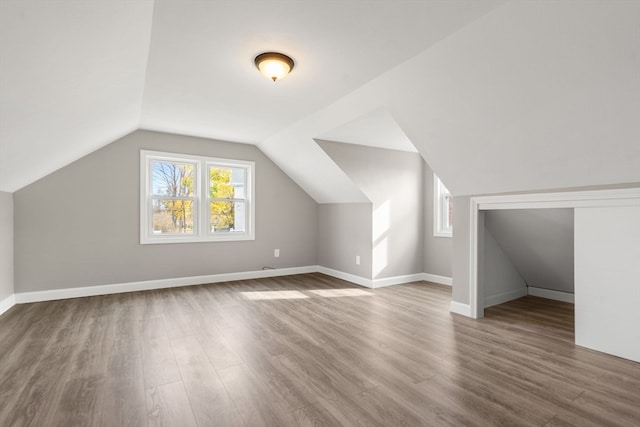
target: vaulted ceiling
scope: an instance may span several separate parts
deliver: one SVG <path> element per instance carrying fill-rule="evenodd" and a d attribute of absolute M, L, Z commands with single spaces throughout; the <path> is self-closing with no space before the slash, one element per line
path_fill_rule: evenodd
<path fill-rule="evenodd" d="M 324 139 L 420 152 L 455 195 L 637 182 L 640 178 L 640 2 L 618 0 L 538 2 L 497 0 L 401 1 L 254 1 L 98 0 L 88 1 L 0 0 L 0 190 L 12 192 L 138 128 L 255 144 L 320 203 L 362 201 L 363 195 L 314 141 Z M 259 74 L 253 65 L 253 57 L 266 50 L 280 50 L 292 56 L 297 64 L 291 76 L 274 84 Z"/>

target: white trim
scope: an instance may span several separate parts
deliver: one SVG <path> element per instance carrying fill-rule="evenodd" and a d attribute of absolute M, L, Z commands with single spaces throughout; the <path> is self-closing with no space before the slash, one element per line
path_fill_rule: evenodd
<path fill-rule="evenodd" d="M 443 194 L 451 194 L 441 181 L 437 175 L 433 172 L 433 226 L 433 233 L 434 237 L 447 237 L 451 238 L 453 231 L 452 227 L 446 228 L 444 224 L 445 207 L 443 203 Z M 446 193 L 442 190 L 448 191 Z M 447 207 L 447 214 L 448 212 L 448 205 Z"/>
<path fill-rule="evenodd" d="M 230 281 L 313 273 L 317 272 L 341 279 L 368 288 L 376 288 L 425 280 L 446 285 L 451 283 L 451 278 L 421 273 L 373 280 L 321 266 L 309 266 L 241 272 L 153 280 L 113 284 L 90 286 L 42 291 L 16 293 L 0 303 L 0 314 L 17 304 L 112 294 L 150 290 L 216 283 Z"/>
<path fill-rule="evenodd" d="M 343 280 L 365 287 L 369 288 L 373 288 L 373 281 L 370 279 L 348 273 L 321 266 L 317 266 L 317 272 L 330 276 Z"/>
<path fill-rule="evenodd" d="M 528 286 L 528 295 L 549 299 L 570 303 L 574 304 L 574 294 L 572 293 L 565 292 L 547 289 Z"/>
<path fill-rule="evenodd" d="M 415 274 L 405 275 L 401 276 L 397 276 L 386 278 L 380 278 L 372 280 L 373 288 L 378 288 L 383 287 L 420 281 L 424 281 L 424 273 L 417 273 Z"/>
<path fill-rule="evenodd" d="M 469 304 L 465 304 L 454 301 L 451 301 L 450 306 L 450 312 L 468 317 L 471 317 L 471 313 L 470 306 Z"/>
<path fill-rule="evenodd" d="M 426 281 L 449 286 L 452 286 L 452 279 L 449 277 L 435 275 L 427 273 L 418 273 L 407 275 L 390 277 L 386 278 L 370 279 L 321 266 L 318 266 L 318 272 L 337 278 L 348 281 L 361 286 L 369 288 L 377 288 L 420 281 Z"/>
<path fill-rule="evenodd" d="M 1 315 L 13 307 L 16 303 L 16 301 L 15 294 L 13 294 L 1 301 L 0 302 L 0 315 Z"/>
<path fill-rule="evenodd" d="M 255 240 L 255 161 L 217 158 L 195 155 L 144 150 L 140 150 L 140 244 L 165 244 Z M 152 220 L 152 214 L 150 207 L 152 197 L 151 190 L 150 163 L 155 160 L 174 162 L 190 163 L 194 165 L 194 195 L 190 197 L 179 197 L 179 199 L 191 199 L 193 203 L 194 228 L 192 234 L 160 235 L 154 235 L 151 228 Z M 209 190 L 209 167 L 218 165 L 243 168 L 246 172 L 245 196 L 243 200 L 245 204 L 245 231 L 215 234 L 210 232 L 208 222 L 210 205 Z"/>
<path fill-rule="evenodd" d="M 452 286 L 452 278 L 450 277 L 443 276 L 427 273 L 421 273 L 422 275 L 422 280 L 439 284 L 450 286 Z"/>
<path fill-rule="evenodd" d="M 588 207 L 619 206 L 640 206 L 640 188 L 625 188 L 627 189 L 585 191 L 550 193 L 543 193 L 508 195 L 472 197 L 475 201 L 479 204 L 479 210 L 520 209 L 545 208 L 565 208 Z"/>
<path fill-rule="evenodd" d="M 509 291 L 494 295 L 490 296 L 485 296 L 484 306 L 485 308 L 500 304 L 520 298 L 528 295 L 527 288 L 526 286 L 522 286 L 524 287 L 515 290 Z"/>
<path fill-rule="evenodd" d="M 475 318 L 483 318 L 483 308 L 479 300 L 478 283 L 478 216 L 480 210 L 519 209 L 566 208 L 615 206 L 640 206 L 640 187 L 623 189 L 546 193 L 488 196 L 470 197 L 470 232 L 469 241 L 470 245 L 469 280 L 470 317 Z"/>
<path fill-rule="evenodd" d="M 73 298 L 121 293 L 168 288 L 241 280 L 311 273 L 319 271 L 316 265 L 315 266 L 299 267 L 219 274 L 154 280 L 116 284 L 81 287 L 34 292 L 15 293 L 15 302 L 19 304 L 26 303 Z"/>

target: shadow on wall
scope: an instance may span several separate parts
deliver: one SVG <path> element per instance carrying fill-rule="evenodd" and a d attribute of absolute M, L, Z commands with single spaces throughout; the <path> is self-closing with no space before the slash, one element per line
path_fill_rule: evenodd
<path fill-rule="evenodd" d="M 570 208 L 550 209 L 495 210 L 486 212 L 485 225 L 499 246 L 509 259 L 515 269 L 524 280 L 528 286 L 570 293 L 574 293 L 574 209 Z"/>

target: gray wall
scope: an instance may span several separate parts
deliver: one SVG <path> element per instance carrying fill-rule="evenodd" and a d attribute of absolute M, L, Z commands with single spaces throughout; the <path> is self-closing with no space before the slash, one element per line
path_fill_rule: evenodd
<path fill-rule="evenodd" d="M 482 258 L 483 268 L 479 270 L 479 276 L 481 276 L 483 281 L 484 297 L 484 306 L 487 307 L 505 302 L 526 295 L 527 291 L 525 282 L 510 260 L 509 256 L 505 253 L 492 234 L 485 227 L 482 244 L 478 246 L 484 249 L 481 257 L 479 254 L 479 263 Z"/>
<path fill-rule="evenodd" d="M 453 201 L 454 226 L 453 231 L 452 254 L 452 281 L 453 285 L 452 294 L 452 300 L 462 304 L 469 304 L 470 300 L 469 276 L 470 254 L 470 241 L 469 237 L 470 229 L 470 196 L 454 196 Z"/>
<path fill-rule="evenodd" d="M 571 293 L 574 291 L 574 210 L 569 208 L 561 209 L 494 210 L 486 212 L 485 225 L 508 256 L 519 273 L 530 286 Z"/>
<path fill-rule="evenodd" d="M 423 163 L 425 196 L 424 201 L 425 232 L 424 237 L 424 272 L 445 277 L 452 277 L 452 237 L 434 236 L 434 183 L 433 172 L 427 163 Z"/>
<path fill-rule="evenodd" d="M 372 263 L 372 279 L 405 275 L 423 272 L 424 200 L 423 161 L 419 154 L 407 152 L 368 147 L 359 145 L 324 141 L 318 141 L 319 145 L 354 182 L 373 204 L 372 223 L 373 258 Z"/>
<path fill-rule="evenodd" d="M 10 296 L 14 293 L 14 258 L 13 237 L 14 233 L 13 224 L 13 197 L 12 193 L 0 192 L 0 302 Z"/>
<path fill-rule="evenodd" d="M 348 204 L 320 204 L 318 211 L 318 265 L 369 279 L 372 279 L 372 203 L 350 203 Z M 360 265 L 356 265 L 356 256 L 360 256 Z"/>
<path fill-rule="evenodd" d="M 317 204 L 288 177 L 253 145 L 232 143 L 146 131 L 137 131 L 14 193 L 15 221 L 15 292 L 24 292 L 222 273 L 259 270 L 264 266 L 285 267 L 316 265 Z M 256 161 L 256 241 L 139 245 L 139 153 L 141 149 L 153 150 Z M 280 258 L 273 258 L 274 248 L 280 249 Z"/>

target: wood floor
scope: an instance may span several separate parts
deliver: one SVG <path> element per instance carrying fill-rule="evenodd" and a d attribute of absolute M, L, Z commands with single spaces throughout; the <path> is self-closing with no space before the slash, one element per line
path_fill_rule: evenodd
<path fill-rule="evenodd" d="M 423 282 L 370 290 L 319 274 L 304 275 L 20 305 L 0 316 L 0 425 L 5 426 L 278 426 L 582 426 L 640 426 L 640 364 L 574 346 L 572 305 L 530 297 L 485 310 L 487 318 L 477 321 L 449 313 L 450 288 Z"/>

